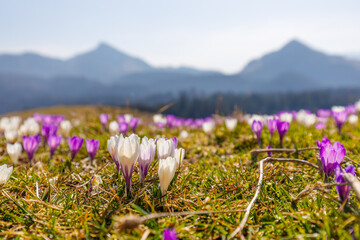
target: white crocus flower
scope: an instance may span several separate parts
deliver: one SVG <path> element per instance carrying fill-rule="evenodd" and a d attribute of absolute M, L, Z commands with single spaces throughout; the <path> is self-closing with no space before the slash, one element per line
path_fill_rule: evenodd
<path fill-rule="evenodd" d="M 139 178 L 141 182 L 143 182 L 147 174 L 151 164 L 153 162 L 155 154 L 156 149 L 156 145 L 154 140 L 153 139 L 149 139 L 145 136 L 142 140 L 141 145 L 140 143 L 140 148 L 138 160 L 139 168 Z"/>
<path fill-rule="evenodd" d="M 33 118 L 29 118 L 24 121 L 24 123 L 20 126 L 19 130 L 19 134 L 22 135 L 29 135 L 27 136 L 34 135 L 38 135 L 40 131 L 40 126 L 38 122 Z"/>
<path fill-rule="evenodd" d="M 16 130 L 6 130 L 5 133 L 5 137 L 6 141 L 11 142 L 15 142 L 17 138 L 18 135 Z"/>
<path fill-rule="evenodd" d="M 174 150 L 174 144 L 172 139 L 171 139 L 159 138 L 156 143 L 157 145 L 157 153 L 158 159 L 165 159 L 170 156 L 173 156 Z"/>
<path fill-rule="evenodd" d="M 282 113 L 280 116 L 280 120 L 283 121 L 290 123 L 293 121 L 293 114 L 289 113 Z"/>
<path fill-rule="evenodd" d="M 182 130 L 179 135 L 180 140 L 181 139 L 185 139 L 189 137 L 189 133 L 185 130 Z"/>
<path fill-rule="evenodd" d="M 174 155 L 174 156 L 176 160 L 176 169 L 180 168 L 179 167 L 179 165 L 180 167 L 185 156 L 185 150 L 182 148 L 177 148 L 176 150 L 175 148 Z"/>
<path fill-rule="evenodd" d="M 357 124 L 358 122 L 358 116 L 356 115 L 350 115 L 348 119 L 348 122 L 351 124 Z"/>
<path fill-rule="evenodd" d="M 18 162 L 19 156 L 21 155 L 22 149 L 22 145 L 20 143 L 16 143 L 12 144 L 8 143 L 7 146 L 7 152 L 10 157 L 12 162 L 15 164 L 19 163 Z"/>
<path fill-rule="evenodd" d="M 202 126 L 203 131 L 208 134 L 212 132 L 215 128 L 215 122 L 213 121 L 207 121 L 203 123 Z"/>
<path fill-rule="evenodd" d="M 130 122 L 133 117 L 133 115 L 131 114 L 124 114 L 125 121 L 126 123 L 130 123 Z"/>
<path fill-rule="evenodd" d="M 109 124 L 109 131 L 111 135 L 115 135 L 119 133 L 119 125 L 117 121 L 111 121 Z"/>
<path fill-rule="evenodd" d="M 343 106 L 332 106 L 331 110 L 334 112 L 342 112 L 346 110 L 347 109 Z"/>
<path fill-rule="evenodd" d="M 226 128 L 230 131 L 233 131 L 236 127 L 237 126 L 237 122 L 238 122 L 236 118 L 226 118 L 225 120 L 225 124 Z"/>
<path fill-rule="evenodd" d="M 355 101 L 355 106 L 358 112 L 360 111 L 360 101 L 359 99 L 356 103 Z"/>
<path fill-rule="evenodd" d="M 7 167 L 7 165 L 5 164 L 0 166 L 0 184 L 5 184 L 8 180 L 9 179 L 11 174 L 13 170 L 13 169 L 12 165 L 11 167 Z"/>
<path fill-rule="evenodd" d="M 121 134 L 118 139 L 116 147 L 116 157 L 120 165 L 123 174 L 125 179 L 126 184 L 129 190 L 131 191 L 131 179 L 135 162 L 137 161 L 139 155 L 140 143 L 140 139 L 136 134 L 132 134 L 128 137 L 124 138 Z"/>
<path fill-rule="evenodd" d="M 162 195 L 165 195 L 170 184 L 175 175 L 176 169 L 176 159 L 172 157 L 168 157 L 168 158 L 159 160 L 159 167 L 158 172 L 160 184 L 160 187 Z"/>
<path fill-rule="evenodd" d="M 69 120 L 65 120 L 61 122 L 60 125 L 60 129 L 63 135 L 67 137 L 70 136 L 70 132 L 72 128 L 72 125 L 70 121 Z"/>

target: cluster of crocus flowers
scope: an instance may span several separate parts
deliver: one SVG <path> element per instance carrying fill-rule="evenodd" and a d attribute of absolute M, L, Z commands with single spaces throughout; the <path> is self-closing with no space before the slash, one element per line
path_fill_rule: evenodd
<path fill-rule="evenodd" d="M 132 134 L 128 137 L 123 137 L 123 135 L 117 136 L 112 136 L 107 142 L 107 148 L 112 158 L 116 165 L 118 171 L 121 171 L 124 177 L 127 188 L 131 193 L 131 179 L 136 161 L 138 161 L 139 169 L 139 180 L 143 182 L 154 159 L 156 150 L 159 162 L 159 169 L 158 171 L 160 183 L 160 188 L 163 196 L 165 194 L 176 172 L 176 169 L 180 166 L 185 154 L 184 148 L 176 148 L 177 144 L 177 139 L 175 138 L 171 139 L 161 138 L 156 141 L 152 139 L 148 139 L 145 135 L 140 144 L 140 139 L 136 134 Z"/>

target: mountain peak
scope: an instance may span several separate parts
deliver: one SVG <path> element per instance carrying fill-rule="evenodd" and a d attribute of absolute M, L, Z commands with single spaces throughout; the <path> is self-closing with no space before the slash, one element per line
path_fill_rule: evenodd
<path fill-rule="evenodd" d="M 112 46 L 104 42 L 100 42 L 97 46 L 95 50 L 104 51 L 117 51 L 118 53 L 118 50 Z"/>
<path fill-rule="evenodd" d="M 310 48 L 303 43 L 296 39 L 293 39 L 284 46 L 283 46 L 281 50 L 293 50 L 291 51 L 295 50 L 298 51 L 309 50 Z"/>

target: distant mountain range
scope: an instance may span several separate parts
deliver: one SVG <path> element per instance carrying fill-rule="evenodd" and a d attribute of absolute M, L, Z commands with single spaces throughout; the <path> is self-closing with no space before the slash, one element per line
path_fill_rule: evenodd
<path fill-rule="evenodd" d="M 144 102 L 148 104 L 161 101 L 168 100 L 182 92 L 187 92 L 194 96 L 219 92 L 245 93 L 296 92 L 328 88 L 345 88 L 360 87 L 360 61 L 351 60 L 346 57 L 328 55 L 310 48 L 298 41 L 293 40 L 277 51 L 265 55 L 248 63 L 243 70 L 236 74 L 227 75 L 214 71 L 205 71 L 187 67 L 173 68 L 158 68 L 138 58 L 130 56 L 104 43 L 98 45 L 95 49 L 66 60 L 51 58 L 32 53 L 27 53 L 18 55 L 6 54 L 0 55 L 0 100 L 4 104 L 0 104 L 0 113 L 15 110 L 45 105 L 62 104 L 94 103 L 121 104 L 128 98 L 136 102 Z"/>

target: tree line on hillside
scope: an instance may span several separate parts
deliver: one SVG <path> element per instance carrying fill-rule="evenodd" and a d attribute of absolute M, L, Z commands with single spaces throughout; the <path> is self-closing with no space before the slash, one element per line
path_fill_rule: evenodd
<path fill-rule="evenodd" d="M 330 108 L 335 105 L 349 105 L 360 99 L 360 89 L 340 89 L 332 90 L 321 90 L 297 93 L 290 92 L 286 93 L 266 94 L 228 94 L 220 93 L 207 96 L 200 96 L 194 97 L 186 93 L 182 93 L 172 101 L 154 105 L 137 104 L 135 107 L 141 110 L 152 112 L 156 112 L 165 106 L 164 114 L 173 114 L 182 117 L 193 117 L 193 118 L 209 116 L 216 113 L 226 115 L 230 114 L 235 110 L 239 110 L 247 113 L 272 114 L 276 113 L 282 110 L 294 110 L 307 109 L 313 111 L 322 108 Z"/>

